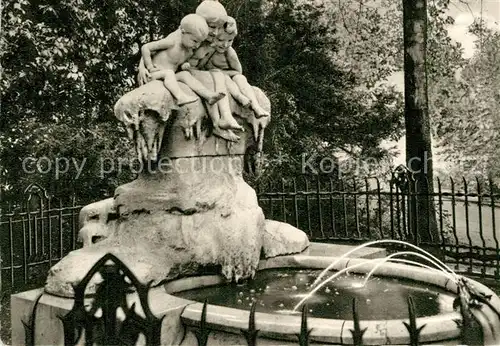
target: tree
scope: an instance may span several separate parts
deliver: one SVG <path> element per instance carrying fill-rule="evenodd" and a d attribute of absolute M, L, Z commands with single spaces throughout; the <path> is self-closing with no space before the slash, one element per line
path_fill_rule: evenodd
<path fill-rule="evenodd" d="M 63 2 L 48 0 L 37 2 L 16 0 L 6 5 L 2 14 L 4 29 L 0 40 L 3 78 L 1 84 L 3 112 L 6 116 L 1 118 L 2 143 L 0 149 L 3 176 L 13 196 L 18 194 L 29 180 L 51 185 L 52 192 L 88 194 L 90 190 L 95 198 L 104 191 L 109 194 L 115 185 L 124 182 L 125 176 L 121 175 L 107 183 L 100 178 L 97 165 L 86 173 L 85 181 L 55 181 L 46 176 L 23 172 L 22 163 L 27 156 L 56 158 L 69 153 L 80 162 L 85 160 L 97 163 L 116 155 L 125 156 L 128 149 L 122 129 L 116 123 L 112 113 L 112 107 L 117 98 L 132 87 L 141 44 L 163 36 L 176 29 L 180 18 L 194 9 L 199 1 L 165 1 L 151 0 L 139 4 L 132 0 L 88 1 L 74 0 Z M 266 138 L 267 172 L 270 176 L 301 173 L 301 154 L 331 157 L 340 148 L 360 156 L 382 157 L 384 153 L 377 147 L 382 139 L 393 136 L 401 124 L 401 99 L 392 89 L 380 86 L 365 88 L 365 81 L 375 84 L 377 65 L 370 62 L 369 76 L 363 74 L 364 68 L 345 68 L 336 57 L 345 44 L 336 33 L 337 28 L 325 19 L 325 5 L 320 3 L 285 1 L 230 1 L 223 4 L 238 21 L 240 36 L 235 45 L 249 80 L 266 91 L 273 103 L 273 121 Z M 371 30 L 369 24 L 380 18 L 374 15 L 363 25 L 363 31 Z M 389 67 L 384 67 L 381 76 L 389 74 Z M 91 188 L 102 184 L 102 189 Z"/>
<path fill-rule="evenodd" d="M 122 165 L 123 170 L 102 175 L 101 165 L 112 159 L 125 159 L 129 148 L 124 132 L 113 116 L 112 107 L 118 98 L 135 84 L 135 71 L 139 56 L 139 48 L 141 44 L 158 36 L 162 30 L 175 30 L 179 19 L 183 13 L 196 6 L 196 1 L 179 3 L 174 1 L 152 1 L 139 3 L 135 1 L 90 1 L 72 0 L 63 2 L 50 0 L 38 1 L 15 0 L 6 4 L 2 12 L 3 29 L 0 41 L 2 68 L 1 90 L 3 115 L 0 119 L 0 175 L 3 187 L 8 189 L 6 197 L 19 195 L 28 182 L 38 182 L 47 187 L 52 194 L 85 196 L 90 199 L 96 199 L 111 195 L 116 185 L 130 179 L 132 174 L 126 163 Z M 48 158 L 53 166 L 56 159 L 74 159 L 78 164 L 87 163 L 77 180 L 75 172 L 70 170 L 56 180 L 52 169 L 48 174 L 23 170 L 23 161 L 30 158 L 41 159 Z"/>
<path fill-rule="evenodd" d="M 130 171 L 107 181 L 98 174 L 99 163 L 115 155 L 126 157 L 129 148 L 122 129 L 113 117 L 112 107 L 117 98 L 135 85 L 134 77 L 140 53 L 138 48 L 145 42 L 162 37 L 177 28 L 180 18 L 194 9 L 199 1 L 153 0 L 139 3 L 133 0 L 88 1 L 74 0 L 62 2 L 55 0 L 32 1 L 15 0 L 6 4 L 2 12 L 3 28 L 0 42 L 3 78 L 0 83 L 3 116 L 0 121 L 2 140 L 0 144 L 1 176 L 13 195 L 18 194 L 29 180 L 51 185 L 52 192 L 86 194 L 92 192 L 92 199 L 112 192 L 115 186 L 130 179 Z M 247 76 L 252 84 L 259 86 L 270 96 L 273 106 L 273 118 L 265 140 L 266 174 L 259 179 L 302 173 L 303 156 L 315 158 L 315 168 L 323 157 L 337 158 L 341 152 L 356 160 L 370 159 L 379 162 L 389 154 L 379 146 L 382 140 L 400 138 L 403 122 L 402 95 L 382 81 L 402 67 L 401 2 L 394 0 L 360 0 L 353 2 L 270 0 L 227 1 L 223 4 L 238 22 L 239 36 L 235 45 Z M 53 181 L 47 176 L 23 173 L 22 160 L 30 156 L 54 158 L 70 154 L 81 163 L 85 158 L 96 165 L 90 165 L 84 181 L 65 180 Z M 445 30 L 439 26 L 434 37 L 446 37 Z M 430 13 L 431 17 L 438 18 L 440 14 Z"/>
<path fill-rule="evenodd" d="M 412 233 L 420 237 L 422 242 L 438 241 L 439 237 L 436 225 L 434 204 L 429 202 L 429 194 L 433 194 L 433 182 L 432 149 L 430 134 L 430 122 L 428 110 L 427 79 L 427 0 L 417 0 L 403 2 L 404 14 L 404 66 L 405 88 L 405 114 L 406 136 L 406 156 L 407 166 L 411 173 L 415 173 L 417 180 L 413 192 L 417 194 L 411 202 L 412 218 Z M 428 217 L 418 217 L 423 214 Z"/>
<path fill-rule="evenodd" d="M 367 66 L 357 66 L 341 57 L 354 53 L 356 49 L 348 49 L 346 45 L 356 41 L 357 37 L 345 38 L 339 23 L 344 11 L 336 7 L 336 3 L 276 1 L 269 2 L 262 29 L 266 41 L 256 49 L 265 53 L 262 65 L 267 67 L 260 85 L 274 97 L 272 105 L 278 105 L 280 112 L 274 118 L 271 128 L 272 136 L 268 142 L 267 150 L 269 161 L 267 173 L 273 175 L 294 174 L 301 173 L 302 156 L 315 157 L 315 168 L 322 158 L 336 158 L 339 150 L 358 159 L 369 158 L 381 160 L 386 153 L 378 146 L 383 139 L 396 137 L 402 123 L 402 100 L 400 95 L 387 85 L 377 85 L 376 81 L 384 78 L 391 73 L 389 57 L 387 65 L 377 64 L 377 51 L 373 50 L 365 56 L 349 57 L 350 62 L 358 62 L 373 59 Z M 368 16 L 356 33 L 361 36 L 378 26 L 376 20 L 382 17 L 370 10 Z M 347 12 L 349 18 L 354 14 Z"/>
<path fill-rule="evenodd" d="M 437 106 L 435 118 L 435 131 L 439 146 L 446 150 L 447 158 L 455 164 L 453 175 L 461 176 L 465 175 L 469 179 L 477 176 L 494 181 L 496 185 L 500 185 L 500 153 L 498 149 L 500 145 L 499 109 L 500 105 L 500 59 L 500 32 L 489 28 L 480 20 L 474 22 L 469 31 L 477 36 L 475 53 L 471 58 L 463 62 L 462 67 L 448 83 L 441 83 L 437 84 L 441 101 Z"/>

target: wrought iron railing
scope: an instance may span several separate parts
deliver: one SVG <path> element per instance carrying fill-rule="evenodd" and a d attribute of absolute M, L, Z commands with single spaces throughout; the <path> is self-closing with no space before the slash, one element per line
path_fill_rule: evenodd
<path fill-rule="evenodd" d="M 106 254 L 95 264 L 80 283 L 74 287 L 75 295 L 72 309 L 63 316 L 59 316 L 64 332 L 64 345 L 68 346 L 80 344 L 91 345 L 135 345 L 139 339 L 140 335 L 144 336 L 146 345 L 161 345 L 162 323 L 164 316 L 155 316 L 150 309 L 149 294 L 150 287 L 140 282 L 122 261 L 111 254 Z M 472 314 L 472 309 L 479 309 L 482 304 L 488 304 L 490 297 L 470 289 L 464 278 L 462 283 L 458 285 L 459 301 L 462 318 L 456 321 L 461 330 L 461 337 L 465 344 L 484 344 L 482 333 L 477 333 L 482 324 Z M 199 346 L 206 346 L 210 344 L 209 339 L 210 333 L 215 330 L 207 321 L 207 311 L 208 303 L 206 299 L 201 310 L 200 321 L 196 326 L 183 324 L 186 332 L 188 329 L 194 333 Z M 406 327 L 411 346 L 420 345 L 420 333 L 427 325 L 418 324 L 413 301 L 409 296 L 408 301 L 408 320 L 400 322 Z M 43 293 L 35 300 L 31 313 L 23 323 L 25 327 L 25 345 L 30 346 L 37 345 L 36 320 L 37 309 Z M 256 305 L 254 301 L 249 312 L 248 328 L 240 330 L 248 346 L 256 346 L 259 331 L 256 327 Z M 362 327 L 357 309 L 357 301 L 352 299 L 352 317 L 353 327 L 350 331 L 354 345 L 363 345 L 363 340 L 366 329 Z M 312 329 L 308 329 L 308 307 L 306 303 L 302 308 L 300 329 L 297 330 L 297 343 L 301 346 L 307 346 L 310 342 Z M 96 273 L 99 273 L 102 280 L 98 285 L 92 301 L 84 306 L 84 298 L 87 287 Z M 140 308 L 143 312 L 143 316 L 136 313 L 136 304 L 127 304 L 127 295 L 135 291 L 139 298 Z M 118 313 L 119 308 L 125 317 L 119 318 Z M 98 309 L 102 313 L 97 316 Z"/>
<path fill-rule="evenodd" d="M 267 218 L 290 223 L 306 232 L 312 241 L 358 243 L 376 239 L 395 239 L 407 241 L 439 250 L 447 263 L 453 265 L 457 272 L 500 280 L 500 202 L 500 195 L 495 193 L 493 185 L 489 182 L 483 183 L 477 180 L 471 185 L 464 180 L 459 184 L 452 179 L 446 181 L 436 180 L 434 193 L 423 196 L 434 207 L 435 229 L 427 241 L 422 241 L 419 227 L 423 222 L 414 222 L 419 218 L 431 223 L 432 215 L 423 215 L 415 200 L 422 197 L 418 190 L 419 181 L 394 175 L 389 181 L 382 181 L 376 178 L 346 181 L 323 176 L 301 176 L 294 179 L 275 181 L 256 187 L 259 203 Z M 69 205 L 49 195 L 39 185 L 32 185 L 26 191 L 17 208 L 1 207 L 0 212 L 0 290 L 11 292 L 23 290 L 43 284 L 48 268 L 78 246 L 78 215 L 82 206 L 71 199 Z"/>
<path fill-rule="evenodd" d="M 432 248 L 443 255 L 445 261 L 453 266 L 457 272 L 500 280 L 500 226 L 500 194 L 496 193 L 492 183 L 475 180 L 472 185 L 464 179 L 459 184 L 451 178 L 445 181 L 436 178 L 434 192 L 427 194 L 420 192 L 422 184 L 429 183 L 416 179 L 401 180 L 393 175 L 391 180 L 383 182 L 377 178 L 353 179 L 349 181 L 336 179 L 326 176 L 302 176 L 288 180 L 274 181 L 258 187 L 259 204 L 263 209 L 267 218 L 289 223 L 306 232 L 311 240 L 325 242 L 336 242 L 357 243 L 380 239 L 394 239 L 408 241 L 423 247 Z M 417 200 L 425 200 L 424 205 Z"/>
<path fill-rule="evenodd" d="M 256 187 L 260 204 L 267 218 L 287 222 L 305 231 L 312 241 L 357 243 L 369 240 L 390 238 L 409 241 L 425 246 L 433 246 L 441 251 L 446 262 L 454 265 L 454 269 L 465 274 L 476 274 L 484 278 L 500 279 L 500 252 L 497 225 L 499 221 L 500 195 L 495 193 L 493 185 L 476 180 L 471 186 L 464 179 L 459 184 L 452 179 L 445 182 L 437 180 L 433 194 L 423 195 L 434 207 L 436 218 L 437 237 L 430 237 L 431 241 L 422 242 L 416 218 L 425 218 L 414 201 L 422 196 L 418 186 L 419 182 L 411 177 L 402 180 L 395 176 L 390 180 L 384 183 L 376 178 L 346 181 L 321 176 L 303 176 L 289 180 L 283 180 Z M 27 189 L 16 207 L 2 205 L 0 211 L 0 290 L 4 295 L 42 285 L 46 277 L 47 270 L 61 258 L 77 247 L 78 215 L 82 206 L 72 198 L 68 204 L 47 194 L 41 186 L 33 185 Z M 254 345 L 258 334 L 252 308 L 248 327 L 243 333 L 249 345 Z M 362 344 L 363 326 L 359 326 L 355 302 L 353 302 L 353 325 L 352 336 L 355 344 Z M 308 344 L 307 311 L 304 309 L 302 327 L 297 340 L 302 345 Z M 35 324 L 26 317 L 27 344 L 37 343 L 30 335 L 34 335 Z M 418 343 L 417 329 L 422 327 L 412 323 L 410 311 L 407 327 L 414 340 Z M 197 335 L 201 346 L 210 332 L 200 323 Z M 461 323 L 465 326 L 477 326 L 469 315 L 464 315 Z M 71 344 L 79 334 L 73 334 L 66 344 Z M 80 328 L 86 324 L 81 321 Z"/>
<path fill-rule="evenodd" d="M 13 206 L 8 204 L 1 207 L 0 222 L 0 291 L 14 292 L 26 289 L 43 283 L 46 277 L 48 269 L 71 251 L 77 248 L 78 220 L 79 212 L 82 206 L 76 204 L 75 199 L 71 198 L 68 207 L 67 201 L 50 197 L 42 187 L 35 184 L 29 186 L 17 205 Z"/>

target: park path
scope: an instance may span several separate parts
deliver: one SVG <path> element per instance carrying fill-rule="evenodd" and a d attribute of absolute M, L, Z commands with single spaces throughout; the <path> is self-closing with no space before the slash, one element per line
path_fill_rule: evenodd
<path fill-rule="evenodd" d="M 475 246 L 498 248 L 498 244 L 495 240 L 495 237 L 500 242 L 500 206 L 496 205 L 493 209 L 490 205 L 479 205 L 477 199 L 469 198 L 467 207 L 464 198 L 455 198 L 455 212 L 456 232 L 459 244 L 467 245 L 470 243 Z M 453 226 L 453 207 L 451 198 L 443 199 L 443 210 L 449 214 L 448 220 Z M 481 237 L 481 230 L 482 228 L 483 240 Z M 453 237 L 450 241 L 455 241 Z"/>

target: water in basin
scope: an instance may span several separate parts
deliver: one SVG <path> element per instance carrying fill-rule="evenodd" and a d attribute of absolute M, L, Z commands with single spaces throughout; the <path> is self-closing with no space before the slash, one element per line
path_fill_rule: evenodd
<path fill-rule="evenodd" d="M 350 274 L 341 276 L 329 283 L 307 300 L 307 304 L 310 316 L 315 317 L 334 319 L 352 319 L 352 299 L 357 298 L 360 320 L 408 319 L 407 299 L 410 295 L 414 300 L 417 317 L 431 316 L 453 311 L 454 295 L 438 287 L 433 286 L 408 280 L 375 276 L 371 277 L 366 286 L 362 287 L 364 275 Z M 305 296 L 310 292 L 310 287 L 321 271 L 313 269 L 271 269 L 261 271 L 257 274 L 255 279 L 247 281 L 242 284 L 229 284 L 204 287 L 176 293 L 175 295 L 188 299 L 201 302 L 207 299 L 210 304 L 249 310 L 252 302 L 256 302 L 257 311 L 271 313 L 296 314 L 301 313 L 292 311 L 294 306 Z"/>

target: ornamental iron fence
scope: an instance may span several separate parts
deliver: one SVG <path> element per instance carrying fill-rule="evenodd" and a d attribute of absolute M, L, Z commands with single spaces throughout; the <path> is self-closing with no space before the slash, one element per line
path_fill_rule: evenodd
<path fill-rule="evenodd" d="M 500 280 L 500 231 L 498 225 L 500 221 L 500 195 L 494 192 L 492 183 L 476 180 L 472 185 L 464 179 L 459 184 L 451 178 L 444 182 L 437 178 L 433 193 L 425 194 L 420 192 L 422 184 L 427 184 L 408 175 L 395 173 L 389 181 L 382 181 L 376 178 L 341 180 L 326 176 L 302 176 L 287 180 L 274 181 L 263 185 L 256 186 L 257 196 L 266 218 L 286 222 L 306 232 L 311 241 L 355 244 L 373 240 L 392 239 L 407 241 L 425 248 L 434 249 L 442 255 L 442 259 L 459 273 Z M 68 203 L 51 196 L 39 185 L 30 185 L 16 207 L 0 206 L 0 291 L 12 293 L 42 285 L 49 268 L 68 253 L 80 246 L 78 238 L 79 222 L 78 218 L 82 205 L 75 202 L 75 198 L 71 198 Z"/>
<path fill-rule="evenodd" d="M 156 316 L 151 312 L 149 298 L 149 285 L 142 284 L 119 258 L 111 254 L 105 254 L 91 269 L 79 284 L 74 287 L 75 296 L 72 309 L 59 319 L 63 326 L 65 346 L 85 344 L 86 345 L 136 345 L 140 339 L 144 345 L 161 345 L 162 322 L 165 316 Z M 464 344 L 482 345 L 486 341 L 481 330 L 484 326 L 471 311 L 480 309 L 483 304 L 488 305 L 490 297 L 469 288 L 466 279 L 459 284 L 457 302 L 462 318 L 456 321 L 461 331 L 461 338 Z M 185 338 L 188 331 L 194 333 L 198 346 L 206 346 L 210 344 L 209 339 L 210 333 L 220 331 L 207 322 L 207 313 L 208 303 L 205 299 L 201 312 L 199 323 L 195 325 L 185 323 L 181 316 Z M 420 333 L 426 327 L 425 323 L 418 325 L 414 301 L 410 295 L 407 300 L 408 308 L 408 320 L 401 321 L 408 333 L 410 345 L 415 346 L 420 345 Z M 36 333 L 36 313 L 43 292 L 35 301 L 31 313 L 23 323 L 25 328 L 25 346 L 37 346 Z M 256 346 L 259 332 L 256 326 L 256 303 L 253 302 L 249 311 L 247 328 L 240 331 L 248 346 Z M 355 297 L 352 301 L 352 315 L 353 329 L 349 329 L 353 345 L 362 345 L 366 328 L 362 328 Z M 305 303 L 302 308 L 300 329 L 296 333 L 298 346 L 307 346 L 310 342 L 312 329 L 308 329 L 308 307 Z M 84 301 L 86 289 L 95 274 L 100 274 L 102 281 L 97 286 L 92 302 Z M 139 297 L 140 306 L 127 304 L 127 295 L 135 292 Z M 142 310 L 143 314 L 136 313 L 137 307 Z M 496 314 L 500 316 L 499 311 L 493 310 Z"/>

